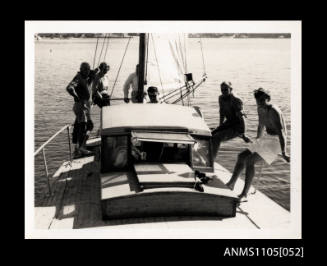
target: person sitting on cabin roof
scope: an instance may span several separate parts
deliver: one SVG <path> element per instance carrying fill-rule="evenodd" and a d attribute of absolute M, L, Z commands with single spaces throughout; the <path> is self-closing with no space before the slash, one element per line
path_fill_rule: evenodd
<path fill-rule="evenodd" d="M 90 66 L 87 62 L 83 62 L 80 66 L 80 70 L 66 88 L 67 92 L 74 98 L 74 102 L 73 111 L 76 117 L 75 119 L 73 132 L 72 135 L 72 141 L 75 146 L 75 157 L 78 157 L 82 155 L 88 155 L 92 153 L 85 148 L 85 144 L 87 136 L 87 131 L 91 131 L 93 128 L 93 123 L 91 119 L 90 112 L 90 95 L 92 79 L 90 76 Z"/>
<path fill-rule="evenodd" d="M 234 138 L 238 136 L 242 137 L 246 142 L 251 141 L 244 135 L 245 129 L 245 125 L 243 109 L 243 104 L 241 100 L 233 95 L 232 91 L 233 89 L 230 82 L 223 82 L 220 86 L 222 95 L 219 96 L 220 120 L 220 124 L 217 128 L 212 131 L 212 146 L 213 158 L 216 158 L 220 145 L 222 141 L 226 141 Z"/>
<path fill-rule="evenodd" d="M 157 87 L 150 86 L 147 90 L 148 95 L 150 100 L 149 103 L 159 103 L 158 99 L 157 97 L 159 93 Z"/>
<path fill-rule="evenodd" d="M 108 88 L 109 84 L 108 80 L 107 73 L 110 69 L 110 67 L 107 63 L 103 62 L 99 65 L 99 66 L 94 77 L 93 83 L 92 86 L 92 99 L 93 103 L 97 105 L 101 108 L 101 107 L 110 105 L 110 97 L 108 93 Z"/>
<path fill-rule="evenodd" d="M 286 153 L 286 125 L 282 113 L 278 107 L 268 103 L 270 100 L 270 93 L 266 90 L 260 88 L 254 91 L 254 96 L 256 100 L 259 119 L 259 123 L 257 131 L 257 140 L 250 144 L 249 148 L 239 154 L 237 162 L 235 166 L 233 174 L 230 180 L 226 185 L 233 190 L 237 179 L 244 167 L 246 167 L 245 180 L 245 184 L 242 193 L 238 196 L 241 198 L 246 197 L 253 179 L 255 172 L 255 164 L 264 160 L 269 165 L 275 160 L 280 152 L 282 152 L 282 157 L 288 162 L 290 161 L 290 157 Z M 264 126 L 266 129 L 266 135 L 262 136 Z"/>
<path fill-rule="evenodd" d="M 128 98 L 130 86 L 132 86 L 131 99 L 133 103 L 137 103 L 138 101 L 137 97 L 138 95 L 138 81 L 139 65 L 136 65 L 136 71 L 133 73 L 131 73 L 125 82 L 123 88 L 124 95 L 124 99 L 125 103 L 127 103 L 129 102 L 129 98 Z"/>

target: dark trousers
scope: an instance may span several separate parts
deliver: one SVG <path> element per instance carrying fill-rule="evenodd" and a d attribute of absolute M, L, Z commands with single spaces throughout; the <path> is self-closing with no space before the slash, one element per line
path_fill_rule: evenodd
<path fill-rule="evenodd" d="M 223 123 L 223 124 L 219 126 L 211 132 L 212 134 L 212 151 L 213 157 L 214 159 L 217 155 L 220 145 L 222 141 L 226 141 L 234 138 L 238 136 L 243 133 L 241 126 L 237 124 Z"/>
<path fill-rule="evenodd" d="M 74 125 L 73 131 L 72 134 L 72 140 L 73 144 L 77 144 L 77 143 L 81 146 L 83 143 L 85 139 L 87 130 L 87 127 L 85 122 L 82 122 L 78 123 L 76 118 Z"/>

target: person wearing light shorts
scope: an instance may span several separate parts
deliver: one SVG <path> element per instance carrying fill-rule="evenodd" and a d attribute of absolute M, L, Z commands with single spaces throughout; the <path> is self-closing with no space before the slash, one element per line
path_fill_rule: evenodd
<path fill-rule="evenodd" d="M 278 136 L 270 135 L 266 135 L 256 140 L 252 143 L 250 145 L 247 149 L 253 153 L 256 153 L 269 165 L 276 159 L 281 152 L 281 149 Z"/>
<path fill-rule="evenodd" d="M 260 88 L 254 91 L 254 96 L 256 100 L 259 119 L 259 123 L 257 133 L 257 139 L 249 145 L 248 149 L 240 153 L 231 178 L 226 185 L 233 191 L 236 182 L 241 172 L 244 168 L 246 169 L 245 176 L 245 184 L 242 192 L 239 196 L 239 198 L 246 198 L 255 173 L 255 164 L 264 160 L 269 166 L 277 157 L 281 151 L 282 156 L 286 162 L 290 162 L 290 158 L 286 153 L 286 135 L 287 135 L 285 122 L 281 110 L 276 106 L 269 103 L 271 98 L 270 93 L 266 90 Z M 266 134 L 263 136 L 263 129 L 266 128 Z"/>
<path fill-rule="evenodd" d="M 91 119 L 90 110 L 90 103 L 91 89 L 92 79 L 90 76 L 91 71 L 90 66 L 87 62 L 83 62 L 80 66 L 80 70 L 66 88 L 67 92 L 74 98 L 74 102 L 73 111 L 76 117 L 75 119 L 73 132 L 72 135 L 72 141 L 75 146 L 74 157 L 76 158 L 85 155 L 91 154 L 92 153 L 85 148 L 85 144 L 87 133 L 87 131 L 91 131 L 93 128 L 93 123 Z"/>

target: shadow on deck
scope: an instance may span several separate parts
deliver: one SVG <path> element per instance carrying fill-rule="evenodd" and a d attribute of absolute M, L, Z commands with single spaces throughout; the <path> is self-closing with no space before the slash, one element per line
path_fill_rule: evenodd
<path fill-rule="evenodd" d="M 217 217 L 189 216 L 153 217 L 128 219 L 106 220 L 102 220 L 101 201 L 101 189 L 99 167 L 99 161 L 94 159 L 97 155 L 74 160 L 70 165 L 67 161 L 59 168 L 51 185 L 52 191 L 52 195 L 45 195 L 43 199 L 35 204 L 36 210 L 36 229 L 65 229 L 74 228 L 72 229 L 95 227 L 121 225 L 147 223 L 155 223 L 177 221 L 219 221 L 222 219 Z"/>
<path fill-rule="evenodd" d="M 98 166 L 98 162 L 94 160 L 94 156 L 75 160 L 73 161 L 71 166 L 69 163 L 65 163 L 60 167 L 55 175 L 55 180 L 51 183 L 52 195 L 45 195 L 43 200 L 35 203 L 36 211 L 36 223 L 39 224 L 46 228 L 78 228 L 88 226 L 92 226 L 97 223 L 97 221 L 101 219 L 100 198 L 100 184 Z M 48 221 L 48 226 L 45 222 Z"/>

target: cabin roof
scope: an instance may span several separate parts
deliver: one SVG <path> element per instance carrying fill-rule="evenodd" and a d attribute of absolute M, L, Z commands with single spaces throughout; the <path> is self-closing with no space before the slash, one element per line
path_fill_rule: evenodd
<path fill-rule="evenodd" d="M 211 132 L 204 120 L 197 112 L 194 108 L 190 107 L 172 104 L 133 104 L 126 104 L 102 107 L 101 124 L 101 136 L 110 135 L 114 135 L 129 132 L 135 129 L 158 130 L 172 130 L 188 132 L 192 134 L 207 136 L 211 136 Z"/>

